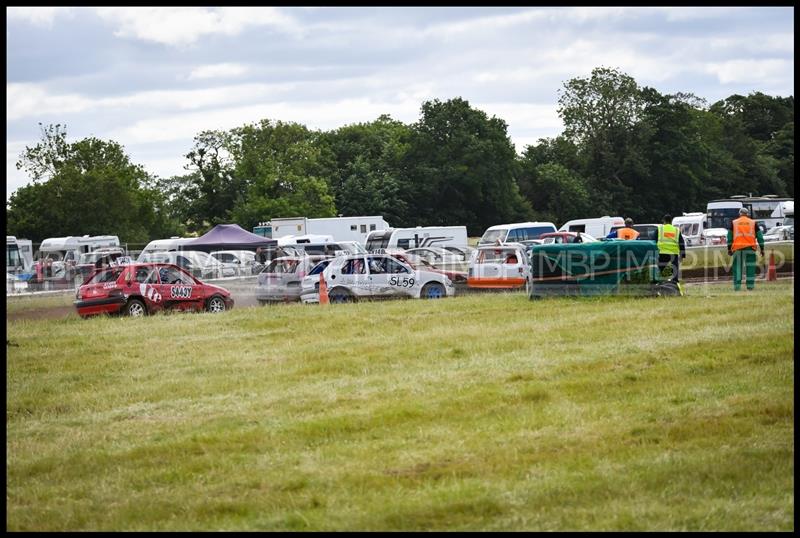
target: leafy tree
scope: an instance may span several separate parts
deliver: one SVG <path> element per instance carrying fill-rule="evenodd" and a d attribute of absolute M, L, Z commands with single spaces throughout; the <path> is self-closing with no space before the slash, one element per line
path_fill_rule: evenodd
<path fill-rule="evenodd" d="M 33 147 L 26 147 L 16 166 L 29 172 L 33 182 L 13 193 L 7 206 L 7 225 L 9 232 L 38 241 L 53 236 L 110 234 L 119 236 L 122 242 L 145 243 L 156 233 L 164 233 L 173 229 L 174 224 L 164 212 L 164 200 L 143 168 L 131 162 L 120 144 L 112 141 L 105 141 L 92 137 L 68 144 L 66 137 L 66 128 L 57 124 L 42 128 L 42 140 Z"/>
<path fill-rule="evenodd" d="M 273 122 L 266 119 L 231 130 L 229 149 L 233 163 L 232 178 L 237 185 L 245 185 L 245 195 L 237 200 L 231 215 L 232 219 L 248 228 L 271 218 L 298 216 L 317 217 L 330 217 L 336 214 L 334 199 L 324 178 L 324 171 L 318 133 L 311 132 L 306 127 L 296 123 Z"/>
<path fill-rule="evenodd" d="M 405 160 L 409 181 L 401 194 L 409 209 L 405 225 L 466 225 L 471 235 L 479 235 L 489 226 L 500 222 L 513 221 L 530 217 L 532 208 L 521 196 L 514 180 L 516 169 L 516 153 L 507 133 L 507 127 L 504 121 L 496 117 L 488 118 L 484 112 L 472 108 L 466 100 L 458 98 L 443 102 L 435 100 L 422 103 L 422 118 L 413 126 L 413 136 Z"/>
<path fill-rule="evenodd" d="M 559 98 L 559 113 L 565 125 L 564 135 L 581 147 L 580 153 L 585 166 L 584 173 L 600 206 L 615 208 L 619 211 L 627 213 L 637 210 L 632 194 L 641 184 L 642 178 L 648 175 L 647 163 L 641 159 L 640 146 L 642 138 L 648 136 L 648 126 L 640 122 L 644 108 L 644 98 L 641 90 L 633 78 L 615 69 L 599 67 L 594 69 L 589 78 L 574 78 L 566 82 Z"/>
<path fill-rule="evenodd" d="M 327 178 L 335 197 L 338 212 L 344 216 L 371 215 L 380 214 L 391 224 L 406 222 L 407 204 L 400 194 L 407 181 L 404 166 L 404 162 L 412 134 L 410 127 L 386 115 L 382 115 L 372 123 L 349 125 L 323 135 L 324 152 L 329 155 Z"/>

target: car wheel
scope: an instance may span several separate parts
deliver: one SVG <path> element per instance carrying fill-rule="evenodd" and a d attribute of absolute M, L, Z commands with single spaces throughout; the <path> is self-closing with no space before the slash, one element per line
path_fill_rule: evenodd
<path fill-rule="evenodd" d="M 213 296 L 208 300 L 207 307 L 207 311 L 213 313 L 220 313 L 226 311 L 226 306 L 224 301 L 221 297 L 217 296 Z"/>
<path fill-rule="evenodd" d="M 350 293 L 342 289 L 338 288 L 329 292 L 329 302 L 334 304 L 338 304 L 351 302 L 355 301 L 353 297 Z"/>
<path fill-rule="evenodd" d="M 439 283 L 433 282 L 434 283 L 429 283 L 424 286 L 421 291 L 421 297 L 427 299 L 437 299 L 442 298 L 446 296 L 446 291 L 444 287 Z"/>
<path fill-rule="evenodd" d="M 131 317 L 141 317 L 147 314 L 146 308 L 143 302 L 137 299 L 130 299 L 126 305 L 124 310 L 124 314 Z"/>

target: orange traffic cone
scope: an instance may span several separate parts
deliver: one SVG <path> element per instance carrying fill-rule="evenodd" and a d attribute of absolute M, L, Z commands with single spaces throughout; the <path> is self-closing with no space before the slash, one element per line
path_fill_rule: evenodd
<path fill-rule="evenodd" d="M 767 281 L 776 281 L 777 279 L 776 269 L 774 257 L 774 252 L 771 252 L 770 255 L 769 264 L 767 274 Z"/>
<path fill-rule="evenodd" d="M 319 296 L 319 304 L 329 304 L 329 300 L 326 282 L 325 283 L 324 275 L 320 272 Z"/>

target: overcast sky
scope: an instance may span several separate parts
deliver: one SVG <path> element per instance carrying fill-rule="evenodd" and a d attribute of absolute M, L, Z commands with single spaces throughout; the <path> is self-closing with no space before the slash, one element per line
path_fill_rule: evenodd
<path fill-rule="evenodd" d="M 595 66 L 615 67 L 663 93 L 691 92 L 711 103 L 735 93 L 744 94 L 756 91 L 783 96 L 793 95 L 794 8 L 273 8 L 7 8 L 7 196 L 30 180 L 14 167 L 22 149 L 40 140 L 39 124 L 66 123 L 69 142 L 90 136 L 121 142 L 132 160 L 161 177 L 181 174 L 195 135 L 205 129 L 228 129 L 265 118 L 299 122 L 313 129 L 327 130 L 348 124 L 372 121 L 384 112 L 405 123 L 417 121 L 423 100 L 462 97 L 481 110 L 504 119 L 518 151 L 542 137 L 553 137 L 564 129 L 556 111 L 558 91 L 569 78 L 589 76 Z"/>

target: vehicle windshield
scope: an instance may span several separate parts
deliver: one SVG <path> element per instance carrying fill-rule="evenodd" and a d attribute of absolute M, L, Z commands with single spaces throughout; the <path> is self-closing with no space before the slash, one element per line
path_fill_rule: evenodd
<path fill-rule="evenodd" d="M 7 267 L 14 267 L 22 265 L 22 259 L 17 245 L 7 245 Z"/>
<path fill-rule="evenodd" d="M 507 229 L 499 229 L 495 230 L 487 230 L 480 239 L 479 244 L 495 243 L 498 239 L 500 240 L 504 239 L 508 231 Z"/>
<path fill-rule="evenodd" d="M 367 242 L 365 250 L 370 251 L 387 248 L 392 235 L 391 232 L 383 232 L 385 233 L 371 234 Z"/>
<path fill-rule="evenodd" d="M 299 264 L 299 260 L 293 259 L 276 259 L 269 263 L 264 270 L 265 273 L 282 274 L 290 274 L 294 273 Z"/>
<path fill-rule="evenodd" d="M 684 235 L 697 235 L 699 227 L 698 223 L 684 223 L 679 225 L 680 233 Z"/>
<path fill-rule="evenodd" d="M 317 264 L 309 273 L 309 275 L 316 275 L 322 272 L 329 265 L 330 261 L 331 260 L 326 260 Z"/>
<path fill-rule="evenodd" d="M 66 252 L 67 251 L 39 251 L 36 258 L 38 260 L 46 259 L 48 258 L 53 261 L 62 261 Z"/>
<path fill-rule="evenodd" d="M 726 229 L 730 228 L 732 221 L 739 217 L 739 208 L 721 208 L 719 209 L 709 209 L 707 213 L 708 227 L 711 228 L 722 228 Z"/>
<path fill-rule="evenodd" d="M 98 284 L 102 283 L 115 282 L 118 278 L 123 270 L 122 266 L 98 272 L 94 275 L 88 280 L 87 284 Z"/>

